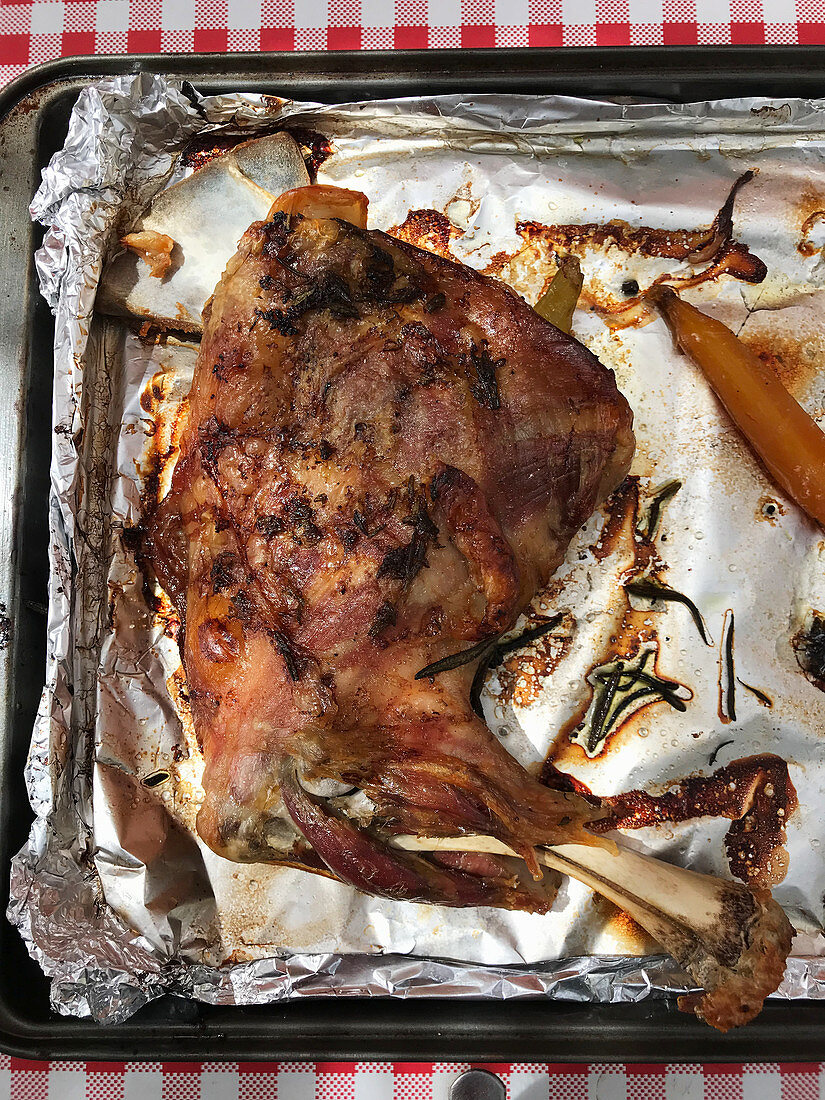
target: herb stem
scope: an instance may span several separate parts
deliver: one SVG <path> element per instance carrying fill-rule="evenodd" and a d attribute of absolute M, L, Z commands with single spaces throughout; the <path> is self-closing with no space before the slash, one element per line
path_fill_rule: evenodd
<path fill-rule="evenodd" d="M 650 599 L 675 602 L 687 607 L 704 643 L 709 646 L 713 644 L 708 634 L 703 617 L 695 603 L 686 595 L 676 590 L 648 579 L 644 579 L 629 582 L 624 585 L 625 591 L 638 597 Z"/>

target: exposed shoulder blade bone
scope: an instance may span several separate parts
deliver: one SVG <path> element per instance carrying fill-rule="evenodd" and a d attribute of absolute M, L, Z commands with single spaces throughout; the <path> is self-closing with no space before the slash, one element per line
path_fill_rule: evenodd
<path fill-rule="evenodd" d="M 202 329 L 201 313 L 249 224 L 266 217 L 273 200 L 284 191 L 310 183 L 299 147 L 288 134 L 278 133 L 244 143 L 227 155 L 207 162 L 202 168 L 158 195 L 147 212 L 132 226 L 132 232 L 148 230 L 171 237 L 175 241 L 167 274 L 159 280 L 141 257 L 128 250 L 115 256 L 104 271 L 98 294 L 97 308 L 104 313 L 150 320 L 160 326 L 196 333 Z"/>

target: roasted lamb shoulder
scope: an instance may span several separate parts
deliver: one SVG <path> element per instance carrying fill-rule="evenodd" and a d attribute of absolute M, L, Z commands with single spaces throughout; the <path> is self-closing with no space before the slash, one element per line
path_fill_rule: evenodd
<path fill-rule="evenodd" d="M 364 891 L 413 901 L 545 910 L 552 904 L 554 877 L 539 878 L 548 845 L 562 845 L 569 857 L 555 863 L 611 896 L 603 861 L 628 871 L 611 842 L 587 832 L 586 823 L 599 815 L 589 801 L 547 788 L 515 762 L 469 705 L 474 662 L 417 680 L 417 672 L 508 630 L 560 564 L 572 535 L 626 474 L 634 447 L 630 410 L 611 374 L 579 343 L 547 322 L 499 281 L 365 227 L 366 202 L 350 191 L 303 187 L 279 200 L 243 239 L 204 313 L 204 334 L 171 491 L 148 520 L 148 550 L 152 565 L 182 619 L 183 655 L 195 726 L 204 751 L 204 802 L 197 823 L 202 838 L 219 854 L 237 861 L 285 862 L 332 875 Z M 790 943 L 787 922 L 776 904 L 737 886 L 734 936 L 715 952 L 716 970 L 697 964 L 693 950 L 679 954 L 707 986 L 766 942 L 764 911 L 779 943 L 768 977 L 738 1017 L 755 1014 Z M 699 876 L 668 867 L 714 922 Z"/>

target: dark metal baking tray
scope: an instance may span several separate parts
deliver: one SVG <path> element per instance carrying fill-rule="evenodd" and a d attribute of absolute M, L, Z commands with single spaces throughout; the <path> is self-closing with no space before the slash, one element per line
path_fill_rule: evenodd
<path fill-rule="evenodd" d="M 426 93 L 481 91 L 647 96 L 678 101 L 747 95 L 819 97 L 825 95 L 825 47 L 725 47 L 670 50 L 658 48 L 140 56 L 65 59 L 30 70 L 0 93 L 0 381 L 0 845 L 0 906 L 6 910 L 9 858 L 23 843 L 31 818 L 23 783 L 23 767 L 44 675 L 47 521 L 53 328 L 50 314 L 37 291 L 32 259 L 40 234 L 29 222 L 27 207 L 45 164 L 63 142 L 72 105 L 84 83 L 106 75 L 148 70 L 188 79 L 205 92 L 241 88 L 329 102 Z M 825 1002 L 770 1002 L 756 1022 L 723 1037 L 660 999 L 616 1006 L 539 1001 L 508 1002 L 323 998 L 257 1008 L 212 1007 L 173 997 L 157 1001 L 117 1028 L 59 1016 L 49 1010 L 48 984 L 14 929 L 0 918 L 0 1049 L 21 1057 L 69 1059 L 348 1059 L 530 1061 L 799 1061 L 820 1059 L 825 1048 Z"/>

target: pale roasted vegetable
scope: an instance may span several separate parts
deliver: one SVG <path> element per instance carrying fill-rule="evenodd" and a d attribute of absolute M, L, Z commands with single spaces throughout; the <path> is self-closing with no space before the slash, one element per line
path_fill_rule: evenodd
<path fill-rule="evenodd" d="M 671 288 L 659 285 L 653 287 L 646 297 L 658 307 L 678 345 L 702 370 L 711 386 L 775 483 L 813 519 L 825 528 L 825 434 L 782 384 L 770 367 L 763 362 L 721 322 L 706 315 L 677 296 Z"/>
<path fill-rule="evenodd" d="M 337 218 L 351 223 L 362 229 L 366 229 L 368 201 L 366 196 L 362 193 L 330 185 L 315 184 L 300 187 L 282 193 L 275 201 L 270 211 L 270 216 L 279 211 L 292 215 L 297 213 L 309 218 Z"/>
<path fill-rule="evenodd" d="M 565 333 L 570 333 L 573 314 L 576 307 L 583 283 L 583 278 L 579 261 L 576 256 L 565 256 L 560 259 L 558 269 L 548 288 L 536 304 L 534 308 L 541 316 Z"/>

